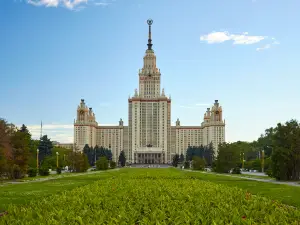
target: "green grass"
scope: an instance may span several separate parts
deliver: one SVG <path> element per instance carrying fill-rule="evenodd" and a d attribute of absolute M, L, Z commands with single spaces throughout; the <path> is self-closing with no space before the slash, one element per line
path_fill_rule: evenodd
<path fill-rule="evenodd" d="M 212 174 L 206 174 L 180 171 L 176 169 L 123 169 L 118 171 L 110 171 L 102 173 L 84 176 L 63 178 L 55 181 L 62 181 L 51 187 L 56 190 L 49 196 L 33 197 L 33 201 L 25 205 L 18 203 L 7 207 L 9 214 L 0 219 L 0 224 L 31 224 L 104 224 L 111 225 L 118 224 L 123 225 L 132 224 L 179 224 L 280 224 L 298 225 L 300 220 L 300 211 L 295 208 L 288 206 L 258 195 L 252 195 L 245 190 L 232 186 L 240 186 L 240 184 L 229 186 L 228 178 L 232 181 L 232 177 L 226 177 L 228 182 L 222 181 L 215 183 L 219 176 Z M 74 186 L 63 192 L 58 191 L 58 187 L 68 183 L 68 178 L 74 182 L 83 181 L 78 188 Z M 39 188 L 47 188 L 46 182 L 32 183 L 32 185 L 45 185 Z M 249 183 L 255 181 L 242 180 Z M 237 183 L 238 178 L 233 178 Z M 206 182 L 210 179 L 214 182 Z"/>
<path fill-rule="evenodd" d="M 28 204 L 32 200 L 36 199 L 40 199 L 44 197 L 64 191 L 72 190 L 73 189 L 85 185 L 87 185 L 95 181 L 106 179 L 111 177 L 111 171 L 106 172 L 94 173 L 87 173 L 86 175 L 74 176 L 68 176 L 61 178 L 45 181 L 37 182 L 33 182 L 14 184 L 7 184 L 3 186 L 0 186 L 0 209 L 4 209 L 8 207 L 9 204 Z"/>
<path fill-rule="evenodd" d="M 282 184 L 277 184 L 255 181 L 249 180 L 241 178 L 226 176 L 219 175 L 206 173 L 196 172 L 188 172 L 186 171 L 183 173 L 187 173 L 200 180 L 214 182 L 214 183 L 223 184 L 232 187 L 238 187 L 242 189 L 246 190 L 253 194 L 264 196 L 276 200 L 281 201 L 286 204 L 292 205 L 300 208 L 300 187 L 289 186 Z"/>

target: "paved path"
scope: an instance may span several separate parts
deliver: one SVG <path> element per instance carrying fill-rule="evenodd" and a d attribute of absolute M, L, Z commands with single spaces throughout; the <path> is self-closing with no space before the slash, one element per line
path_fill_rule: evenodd
<path fill-rule="evenodd" d="M 187 170 L 187 171 L 192 172 L 199 172 L 203 173 L 212 174 L 220 176 L 226 176 L 238 178 L 243 179 L 256 181 L 270 183 L 278 184 L 282 184 L 292 186 L 296 186 L 300 187 L 300 183 L 294 182 L 288 182 L 272 180 L 268 179 L 258 178 L 253 178 L 240 176 L 227 174 L 222 174 L 210 172 L 196 171 L 191 170 Z"/>
<path fill-rule="evenodd" d="M 249 175 L 262 176 L 267 177 L 268 175 L 264 173 L 260 172 L 241 172 L 242 174 Z"/>
<path fill-rule="evenodd" d="M 39 178 L 32 180 L 15 181 L 11 181 L 0 184 L 0 186 L 3 186 L 9 184 L 21 184 L 28 183 L 41 182 L 45 181 L 58 179 L 68 177 L 80 176 L 85 175 L 97 174 L 98 173 L 105 172 L 103 171 L 93 171 L 91 172 L 81 173 L 77 173 L 66 175 L 68 176 L 61 174 L 63 175 L 59 175 L 51 177 Z M 115 170 L 119 170 L 119 168 L 115 168 L 117 169 L 108 170 L 110 171 Z"/>

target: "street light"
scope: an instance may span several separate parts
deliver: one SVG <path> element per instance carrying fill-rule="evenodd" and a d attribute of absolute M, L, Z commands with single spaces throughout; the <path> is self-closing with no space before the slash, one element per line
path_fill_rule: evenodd
<path fill-rule="evenodd" d="M 261 164 L 262 168 L 262 173 L 264 173 L 264 150 L 262 150 L 262 159 L 260 160 L 262 160 Z"/>
<path fill-rule="evenodd" d="M 244 168 L 244 161 L 245 163 L 244 157 L 244 153 L 245 152 L 241 153 L 242 157 L 242 171 Z"/>
<path fill-rule="evenodd" d="M 57 158 L 57 169 L 58 167 L 58 158 L 59 154 L 60 153 L 56 152 Z"/>
<path fill-rule="evenodd" d="M 37 159 L 37 172 L 39 168 L 39 149 L 37 149 L 37 157 L 36 155 Z"/>
<path fill-rule="evenodd" d="M 95 154 L 94 161 L 94 166 L 96 166 L 96 148 L 94 148 L 95 151 L 94 156 Z"/>

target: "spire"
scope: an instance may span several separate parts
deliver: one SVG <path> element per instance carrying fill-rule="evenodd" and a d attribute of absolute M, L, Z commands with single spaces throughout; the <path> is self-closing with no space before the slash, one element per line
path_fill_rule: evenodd
<path fill-rule="evenodd" d="M 149 26 L 149 31 L 148 42 L 147 46 L 148 44 L 148 50 L 152 50 L 152 44 L 151 29 L 151 25 L 153 24 L 153 20 L 152 19 L 148 19 L 147 22 L 147 23 Z"/>

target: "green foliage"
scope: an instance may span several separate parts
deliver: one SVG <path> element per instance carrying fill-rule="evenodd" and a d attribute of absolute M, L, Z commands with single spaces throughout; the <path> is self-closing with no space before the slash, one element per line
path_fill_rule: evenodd
<path fill-rule="evenodd" d="M 24 175 L 24 171 L 19 167 L 21 166 L 14 164 L 10 167 L 9 179 L 19 179 L 23 178 L 25 174 Z"/>
<path fill-rule="evenodd" d="M 126 164 L 126 158 L 124 150 L 123 149 L 120 153 L 118 162 L 120 163 L 123 168 Z"/>
<path fill-rule="evenodd" d="M 215 157 L 215 155 L 212 143 L 208 144 L 210 145 L 203 147 L 205 146 L 189 146 L 186 152 L 186 161 L 192 161 L 193 157 L 197 156 L 201 158 L 204 158 L 208 166 L 211 166 L 213 161 Z"/>
<path fill-rule="evenodd" d="M 29 177 L 33 177 L 37 176 L 37 169 L 35 168 L 29 168 L 27 172 L 27 173 Z"/>
<path fill-rule="evenodd" d="M 43 160 L 41 164 L 41 168 L 42 167 L 50 169 L 56 168 L 56 156 L 55 156 L 49 155 L 51 156 L 46 156 Z"/>
<path fill-rule="evenodd" d="M 184 163 L 184 155 L 182 154 L 181 153 L 179 161 L 180 163 Z"/>
<path fill-rule="evenodd" d="M 56 168 L 56 172 L 57 174 L 61 174 L 62 170 L 61 167 L 57 167 L 59 168 Z"/>
<path fill-rule="evenodd" d="M 86 144 L 83 149 L 83 153 L 87 156 L 89 164 L 94 166 L 95 164 L 95 159 L 96 161 L 101 157 L 106 157 L 109 161 L 112 160 L 112 154 L 111 150 L 108 149 L 101 146 L 102 147 L 98 147 L 96 144 L 95 148 L 90 147 L 88 146 L 90 145 Z"/>
<path fill-rule="evenodd" d="M 114 173 L 107 177 L 81 187 L 44 198 L 38 198 L 27 205 L 10 205 L 6 210 L 10 213 L 1 219 L 2 224 L 40 224 L 42 220 L 44 224 L 284 224 L 297 225 L 300 219 L 300 210 L 257 195 L 253 195 L 246 191 L 235 187 L 231 187 L 201 180 L 192 172 L 186 173 L 178 173 L 168 170 L 154 170 L 145 169 L 128 172 Z"/>
<path fill-rule="evenodd" d="M 176 153 L 173 157 L 172 162 L 172 166 L 177 167 L 180 160 L 178 153 L 177 155 Z"/>
<path fill-rule="evenodd" d="M 206 164 L 205 159 L 201 158 L 197 156 L 195 156 L 193 157 L 192 166 L 193 170 L 204 170 Z"/>
<path fill-rule="evenodd" d="M 184 167 L 185 169 L 189 169 L 190 167 L 190 162 L 189 161 L 185 161 L 184 163 Z"/>
<path fill-rule="evenodd" d="M 108 168 L 108 161 L 106 157 L 100 157 L 99 160 L 96 161 L 96 168 L 99 170 L 107 170 Z"/>
<path fill-rule="evenodd" d="M 235 167 L 234 169 L 233 167 L 232 174 L 241 174 L 241 169 L 239 167 Z"/>
<path fill-rule="evenodd" d="M 112 161 L 110 161 L 110 169 L 115 169 L 116 167 L 116 162 Z"/>
<path fill-rule="evenodd" d="M 68 161 L 70 162 L 70 166 L 74 173 L 75 172 L 86 172 L 89 167 L 90 167 L 87 156 L 81 152 L 73 151 L 75 152 L 71 152 L 68 157 Z"/>
<path fill-rule="evenodd" d="M 232 169 L 239 166 L 241 162 L 241 153 L 238 144 L 234 143 L 231 144 L 227 143 L 222 143 L 221 145 L 220 143 L 218 150 L 218 154 L 216 162 L 216 170 L 214 171 L 221 173 L 227 173 Z"/>
<path fill-rule="evenodd" d="M 48 135 L 45 135 L 40 139 L 38 148 L 39 150 L 39 159 L 40 163 L 43 161 L 46 156 L 51 156 L 52 154 L 53 145 L 51 140 L 46 136 Z"/>
<path fill-rule="evenodd" d="M 287 122 L 283 125 L 279 123 L 276 128 L 272 129 L 272 133 L 268 135 L 272 141 L 272 151 L 271 160 L 272 176 L 279 180 L 300 180 L 300 125 L 294 120 L 290 120 L 292 121 Z"/>
<path fill-rule="evenodd" d="M 49 168 L 45 167 L 41 167 L 40 169 L 39 167 L 39 175 L 44 176 L 49 176 L 50 172 L 49 173 Z"/>

